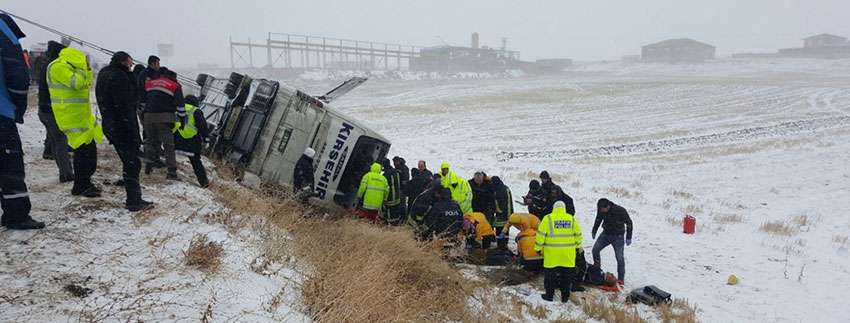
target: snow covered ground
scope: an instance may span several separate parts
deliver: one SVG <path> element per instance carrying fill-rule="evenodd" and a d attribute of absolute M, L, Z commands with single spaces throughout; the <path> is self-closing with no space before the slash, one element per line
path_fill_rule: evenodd
<path fill-rule="evenodd" d="M 472 80 L 371 81 L 334 104 L 370 125 L 393 141 L 392 155 L 402 155 L 412 165 L 422 158 L 434 169 L 443 161 L 451 163 L 459 174 L 469 178 L 478 169 L 503 178 L 517 198 L 527 192 L 527 183 L 544 169 L 576 200 L 578 217 L 585 231 L 585 247 L 589 252 L 596 200 L 605 196 L 628 209 L 635 223 L 634 244 L 627 248 L 627 289 L 654 284 L 700 306 L 700 318 L 707 322 L 767 321 L 772 322 L 841 322 L 850 317 L 845 286 L 850 286 L 848 243 L 850 200 L 850 61 L 792 60 L 720 60 L 701 65 L 628 65 L 609 63 L 578 65 L 562 76 Z M 681 218 L 687 213 L 697 217 L 697 234 L 682 235 Z M 767 233 L 759 228 L 766 223 L 788 226 L 787 235 Z M 603 252 L 603 268 L 616 272 L 611 248 Z M 725 285 L 730 273 L 740 277 L 740 285 Z M 528 302 L 538 303 L 536 294 L 527 297 Z M 555 312 L 580 311 L 574 308 L 562 308 Z M 317 94 L 328 84 L 316 84 Z"/>
<path fill-rule="evenodd" d="M 850 61 L 778 60 L 720 60 L 701 65 L 626 65 L 619 63 L 579 64 L 564 75 L 540 77 L 372 80 L 334 104 L 393 140 L 393 154 L 405 157 L 411 166 L 423 158 L 433 169 L 446 160 L 465 178 L 480 170 L 502 177 L 517 198 L 526 193 L 528 181 L 545 168 L 576 201 L 588 252 L 596 200 L 605 196 L 629 209 L 635 224 L 634 244 L 627 248 L 627 289 L 654 284 L 698 305 L 702 322 L 841 322 L 850 317 L 845 286 L 850 286 L 848 243 L 850 200 Z M 256 233 L 223 225 L 227 210 L 210 193 L 195 186 L 191 170 L 181 169 L 182 182 L 167 182 L 162 174 L 142 178 L 146 196 L 159 204 L 153 211 L 134 215 L 122 209 L 123 189 L 107 185 L 103 199 L 71 198 L 69 184 L 59 184 L 54 164 L 39 157 L 43 130 L 33 113 L 21 129 L 25 145 L 29 187 L 33 197 L 33 217 L 48 222 L 48 229 L 35 232 L 0 231 L 0 313 L 16 322 L 96 320 L 197 321 L 209 307 L 214 321 L 303 321 L 306 317 L 298 311 L 297 274 L 281 265 L 266 266 Z M 185 265 L 183 252 L 198 233 L 224 244 L 225 258 L 220 273 L 206 274 Z M 499 288 L 531 304 L 547 306 L 549 318 L 579 317 L 580 307 L 542 303 L 531 284 Z M 117 180 L 120 171 L 109 146 L 101 145 L 102 158 L 96 180 L 101 183 Z M 336 83 L 319 74 L 300 81 L 310 93 L 322 93 Z M 681 219 L 685 213 L 698 217 L 697 234 L 681 234 Z M 602 254 L 606 271 L 616 271 L 610 248 Z M 84 299 L 65 290 L 70 286 L 92 289 Z M 759 229 L 765 223 L 788 230 L 776 235 Z M 730 273 L 741 278 L 737 286 L 725 285 Z"/>
<path fill-rule="evenodd" d="M 105 184 L 120 177 L 120 164 L 111 147 L 105 144 L 100 145 L 99 169 L 94 179 L 105 189 L 103 198 L 89 199 L 70 196 L 70 184 L 59 184 L 56 165 L 51 161 L 41 159 L 41 141 L 44 136 L 43 128 L 32 110 L 20 129 L 25 147 L 28 185 L 31 192 L 34 218 L 47 223 L 47 229 L 27 232 L 0 230 L 0 282 L 0 322 L 125 321 L 179 321 L 196 322 L 204 317 L 217 321 L 261 322 L 304 321 L 306 317 L 291 307 L 301 297 L 291 283 L 298 275 L 278 264 L 273 266 L 264 261 L 256 232 L 246 229 L 236 229 L 225 226 L 232 214 L 213 198 L 213 194 L 195 185 L 194 175 L 185 163 L 181 167 L 181 182 L 166 181 L 162 172 L 143 177 L 143 192 L 146 198 L 157 203 L 155 209 L 135 214 L 124 210 L 124 188 Z M 195 235 L 206 235 L 209 240 L 223 244 L 224 253 L 220 270 L 210 275 L 185 265 L 183 253 Z"/>

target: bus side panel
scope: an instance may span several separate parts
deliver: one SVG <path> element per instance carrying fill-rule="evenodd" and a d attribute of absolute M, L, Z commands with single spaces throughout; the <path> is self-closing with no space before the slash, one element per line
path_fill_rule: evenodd
<path fill-rule="evenodd" d="M 289 176 L 279 177 L 286 174 L 282 169 L 293 169 L 294 165 L 279 165 L 268 163 L 269 158 L 274 155 L 277 148 L 275 144 L 279 140 L 284 129 L 283 121 L 290 107 L 292 97 L 289 92 L 282 86 L 278 91 L 274 104 L 273 111 L 269 116 L 256 145 L 248 170 L 254 173 L 261 175 L 264 183 L 286 184 L 291 181 L 291 171 Z M 269 170 L 265 168 L 269 165 L 272 165 Z"/>
<path fill-rule="evenodd" d="M 328 121 L 329 125 L 327 128 L 325 143 L 318 152 L 317 156 L 319 156 L 315 172 L 316 192 L 323 201 L 328 204 L 334 204 L 334 198 L 344 170 L 351 156 L 353 148 L 359 137 L 363 135 L 363 130 L 349 122 L 333 115 L 328 115 Z"/>

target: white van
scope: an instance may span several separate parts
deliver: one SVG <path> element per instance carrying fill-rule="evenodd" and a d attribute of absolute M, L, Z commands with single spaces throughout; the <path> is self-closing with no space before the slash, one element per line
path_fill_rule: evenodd
<path fill-rule="evenodd" d="M 330 107 L 328 103 L 365 82 L 365 78 L 353 78 L 324 95 L 317 98 L 275 81 L 260 79 L 255 80 L 234 72 L 229 79 L 218 79 L 201 73 L 196 80 L 201 87 L 202 109 L 212 130 L 210 148 L 211 156 L 228 160 L 238 165 L 244 171 L 243 182 L 251 186 L 268 185 L 283 187 L 292 187 L 295 165 L 307 147 L 311 147 L 317 152 L 314 158 L 315 189 L 316 197 L 321 204 L 346 208 L 354 207 L 358 200 L 356 195 L 362 176 L 368 172 L 372 163 L 385 158 L 390 146 L 390 141 L 354 119 Z"/>

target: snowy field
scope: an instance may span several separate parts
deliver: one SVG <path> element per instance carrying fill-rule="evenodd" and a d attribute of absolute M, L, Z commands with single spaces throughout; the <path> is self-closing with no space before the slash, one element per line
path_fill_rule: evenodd
<path fill-rule="evenodd" d="M 451 163 L 461 176 L 470 177 L 478 169 L 503 178 L 518 198 L 527 192 L 527 182 L 546 169 L 576 202 L 578 216 L 585 231 L 585 247 L 589 252 L 596 200 L 605 196 L 628 209 L 635 223 L 634 244 L 626 248 L 628 289 L 654 284 L 698 305 L 702 322 L 846 322 L 850 316 L 846 286 L 850 286 L 850 262 L 847 239 L 850 222 L 850 61 L 769 60 L 757 61 L 723 60 L 696 66 L 627 65 L 604 63 L 578 65 L 562 76 L 474 80 L 370 81 L 335 104 L 393 140 L 393 155 L 402 155 L 412 167 L 420 159 L 426 160 L 433 171 L 443 161 Z M 685 213 L 695 215 L 698 225 L 696 235 L 683 235 L 681 221 Z M 616 272 L 612 249 L 603 252 L 603 268 Z M 730 273 L 741 278 L 736 287 L 725 284 Z M 333 82 L 312 83 L 318 93 Z M 538 304 L 538 295 L 532 294 L 527 301 Z M 766 223 L 779 230 L 761 230 Z"/>
<path fill-rule="evenodd" d="M 627 208 L 635 222 L 634 244 L 626 248 L 628 289 L 653 284 L 697 305 L 702 322 L 846 322 L 850 314 L 847 304 L 850 269 L 849 250 L 850 212 L 850 61 L 767 60 L 757 61 L 724 60 L 696 66 L 633 65 L 602 63 L 576 65 L 566 75 L 541 77 L 416 79 L 396 80 L 374 78 L 334 104 L 393 140 L 392 155 L 403 155 L 411 166 L 423 158 L 433 171 L 443 161 L 451 163 L 459 174 L 469 178 L 478 169 L 503 178 L 517 199 L 527 191 L 527 182 L 546 169 L 575 201 L 589 251 L 596 199 L 606 197 Z M 301 278 L 288 265 L 264 262 L 259 238 L 253 231 L 226 225 L 227 210 L 208 192 L 197 187 L 188 165 L 181 165 L 182 182 L 167 182 L 162 174 L 142 177 L 146 196 L 159 204 L 154 211 L 134 215 L 122 210 L 123 189 L 105 184 L 105 197 L 89 200 L 69 196 L 70 184 L 59 184 L 53 163 L 39 158 L 43 130 L 32 110 L 21 130 L 25 147 L 28 181 L 33 198 L 33 216 L 48 223 L 48 229 L 36 232 L 0 231 L 3 258 L 0 262 L 0 320 L 19 322 L 103 321 L 196 321 L 203 316 L 218 321 L 303 321 L 297 287 Z M 198 233 L 225 246 L 221 272 L 212 276 L 185 266 L 183 252 Z M 550 319 L 579 316 L 581 308 L 541 302 L 534 284 L 499 288 L 534 305 L 545 305 Z M 100 145 L 102 156 L 96 182 L 115 181 L 121 172 L 110 146 Z M 322 93 L 337 83 L 316 72 L 294 83 L 312 93 Z M 698 222 L 696 235 L 681 234 L 683 214 L 694 214 Z M 603 252 L 603 268 L 615 272 L 612 249 Z M 730 273 L 741 278 L 736 287 L 725 284 Z M 68 289 L 91 293 L 88 297 L 72 296 Z"/>
<path fill-rule="evenodd" d="M 0 227 L 0 304 L 1 322 L 196 322 L 203 318 L 219 321 L 258 322 L 304 321 L 306 317 L 289 306 L 298 303 L 300 296 L 292 282 L 301 278 L 284 264 L 271 264 L 264 258 L 256 230 L 221 224 L 239 222 L 228 209 L 215 200 L 211 192 L 197 186 L 191 168 L 184 157 L 179 157 L 181 182 L 167 181 L 162 171 L 149 176 L 143 175 L 143 197 L 158 204 L 153 210 L 135 213 L 124 210 L 124 187 L 108 185 L 120 177 L 121 167 L 112 147 L 104 143 L 99 146 L 99 167 L 93 180 L 104 189 L 103 197 L 91 199 L 70 196 L 71 183 L 59 184 L 55 162 L 41 159 L 41 141 L 44 137 L 44 129 L 31 106 L 24 125 L 19 127 L 24 145 L 27 179 L 33 206 L 31 216 L 47 224 L 47 229 L 36 231 L 11 231 Z M 217 272 L 208 274 L 186 265 L 184 253 L 194 237 L 201 235 L 223 247 L 221 265 Z M 208 171 L 215 169 L 207 161 Z"/>

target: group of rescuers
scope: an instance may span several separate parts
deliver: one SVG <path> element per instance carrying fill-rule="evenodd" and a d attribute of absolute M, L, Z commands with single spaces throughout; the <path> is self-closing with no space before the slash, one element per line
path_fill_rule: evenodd
<path fill-rule="evenodd" d="M 114 183 L 125 186 L 126 193 L 125 208 L 134 212 L 153 208 L 153 203 L 142 199 L 140 172 L 144 162 L 146 174 L 151 174 L 155 168 L 167 167 L 166 179 L 177 180 L 176 149 L 188 154 L 200 187 L 207 187 L 208 181 L 200 153 L 208 131 L 203 114 L 198 108 L 199 99 L 191 95 L 184 96 L 176 73 L 160 66 L 158 57 L 150 56 L 147 67 L 137 65 L 127 52 L 114 52 L 108 65 L 95 74 L 90 57 L 84 51 L 50 40 L 46 53 L 34 59 L 38 89 L 38 115 L 46 130 L 44 159 L 54 159 L 59 172 L 60 183 L 73 182 L 71 195 L 92 198 L 101 196 L 102 190 L 91 181 L 97 167 L 97 146 L 105 137 L 114 148 L 122 164 L 122 178 Z M 0 14 L 0 56 L 0 193 L 3 212 L 1 225 L 11 230 L 42 229 L 45 224 L 30 217 L 31 204 L 26 184 L 22 145 L 16 125 L 24 122 L 30 80 L 28 62 L 24 59 L 19 39 L 26 36 L 7 14 Z M 90 101 L 92 86 L 102 122 L 96 116 Z M 140 132 L 140 119 L 143 126 Z"/>
<path fill-rule="evenodd" d="M 416 168 L 409 169 L 404 159 L 397 156 L 391 160 L 385 159 L 371 165 L 370 171 L 363 175 L 358 191 L 360 201 L 356 214 L 369 221 L 391 225 L 410 225 L 421 240 L 441 239 L 451 242 L 465 241 L 467 249 L 507 250 L 508 230 L 512 227 L 519 231 L 515 238 L 518 254 L 517 262 L 523 269 L 533 272 L 543 271 L 545 292 L 543 299 L 552 302 L 555 290 L 561 290 L 562 301 L 567 301 L 570 291 L 583 291 L 577 283 L 581 280 L 586 264 L 582 247 L 583 237 L 581 227 L 575 216 L 574 200 L 555 184 L 547 171 L 540 172 L 539 180 L 532 180 L 522 203 L 528 207 L 528 213 L 514 213 L 512 192 L 498 176 L 489 176 L 483 172 L 477 172 L 472 179 L 466 180 L 457 175 L 446 162 L 440 165 L 440 172 L 434 174 L 427 167 L 425 161 L 419 161 Z M 597 214 L 591 235 L 596 241 L 592 250 L 594 266 L 600 266 L 600 252 L 609 245 L 613 246 L 616 255 L 618 284 L 623 285 L 625 273 L 624 246 L 631 244 L 633 226 L 629 213 L 622 207 L 604 198 L 597 201 Z M 316 152 L 308 147 L 295 167 L 293 179 L 295 192 L 310 192 L 313 185 L 313 158 Z M 600 225 L 604 230 L 597 240 L 596 234 Z M 491 249 L 493 241 L 499 245 Z"/>

